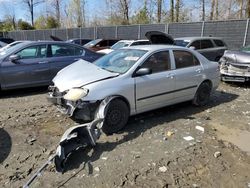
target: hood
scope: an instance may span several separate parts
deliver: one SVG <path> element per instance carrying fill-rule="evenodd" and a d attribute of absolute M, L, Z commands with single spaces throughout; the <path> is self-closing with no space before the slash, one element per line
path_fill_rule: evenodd
<path fill-rule="evenodd" d="M 174 40 L 171 35 L 169 35 L 165 33 L 158 31 L 150 31 L 145 34 L 145 35 L 148 40 L 153 44 L 165 44 L 172 45 L 174 44 Z"/>
<path fill-rule="evenodd" d="M 75 87 L 81 87 L 88 84 L 105 79 L 114 77 L 120 74 L 115 73 L 112 73 L 102 69 L 97 66 L 93 64 L 83 60 L 80 60 L 66 67 L 57 73 L 53 80 L 54 84 L 59 90 L 61 92 L 62 92 Z"/>
<path fill-rule="evenodd" d="M 248 52 L 240 51 L 236 51 L 226 50 L 224 53 L 223 57 L 226 57 L 234 61 L 232 63 L 248 64 L 250 64 L 250 53 Z"/>

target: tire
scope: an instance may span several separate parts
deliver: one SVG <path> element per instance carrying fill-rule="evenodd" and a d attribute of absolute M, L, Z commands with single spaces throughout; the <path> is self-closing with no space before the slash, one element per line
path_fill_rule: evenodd
<path fill-rule="evenodd" d="M 129 109 L 127 104 L 123 101 L 119 99 L 115 99 L 111 101 L 108 107 L 105 117 L 102 129 L 103 132 L 108 135 L 115 133 L 122 129 L 126 124 L 128 120 L 129 116 Z"/>
<path fill-rule="evenodd" d="M 203 82 L 199 87 L 196 92 L 195 96 L 193 100 L 193 104 L 197 106 L 202 106 L 206 105 L 209 101 L 209 100 L 211 93 L 211 85 L 207 82 Z"/>

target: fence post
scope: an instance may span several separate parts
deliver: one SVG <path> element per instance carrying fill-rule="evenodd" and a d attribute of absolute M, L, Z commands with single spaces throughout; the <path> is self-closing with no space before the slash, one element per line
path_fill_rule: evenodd
<path fill-rule="evenodd" d="M 79 32 L 80 37 L 79 35 L 80 40 L 82 37 L 81 31 L 82 27 L 79 27 L 80 31 Z M 80 43 L 81 43 L 81 42 L 80 41 Z"/>
<path fill-rule="evenodd" d="M 249 19 L 247 19 L 246 24 L 245 33 L 243 42 L 243 46 L 247 45 L 246 44 L 247 36 L 249 24 Z"/>
<path fill-rule="evenodd" d="M 138 39 L 140 39 L 141 33 L 140 35 L 141 31 L 141 25 L 139 23 L 138 28 Z"/>
<path fill-rule="evenodd" d="M 204 29 L 205 23 L 203 20 L 202 24 L 201 33 L 201 37 L 203 37 L 204 33 Z"/>
<path fill-rule="evenodd" d="M 118 37 L 118 26 L 116 26 L 115 31 L 115 39 L 119 38 Z"/>
<path fill-rule="evenodd" d="M 165 23 L 164 32 L 168 34 L 169 34 L 169 23 L 167 23 L 166 25 Z"/>

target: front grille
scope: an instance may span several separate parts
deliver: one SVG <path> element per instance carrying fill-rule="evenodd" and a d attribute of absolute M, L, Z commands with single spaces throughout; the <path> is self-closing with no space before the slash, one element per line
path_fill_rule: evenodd
<path fill-rule="evenodd" d="M 245 73 L 250 72 L 250 67 L 249 66 L 235 65 L 230 64 L 228 67 L 228 71 L 231 72 L 240 72 Z"/>

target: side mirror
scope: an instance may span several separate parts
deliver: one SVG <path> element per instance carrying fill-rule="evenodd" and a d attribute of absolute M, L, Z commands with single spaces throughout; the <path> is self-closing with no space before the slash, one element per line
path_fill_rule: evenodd
<path fill-rule="evenodd" d="M 193 46 L 188 47 L 193 50 L 197 49 Z"/>
<path fill-rule="evenodd" d="M 141 68 L 135 72 L 133 76 L 134 77 L 147 75 L 152 73 L 152 70 L 148 68 Z"/>
<path fill-rule="evenodd" d="M 14 62 L 18 60 L 21 59 L 21 56 L 16 54 L 12 55 L 9 57 L 9 59 L 10 61 L 14 63 L 16 63 Z"/>

